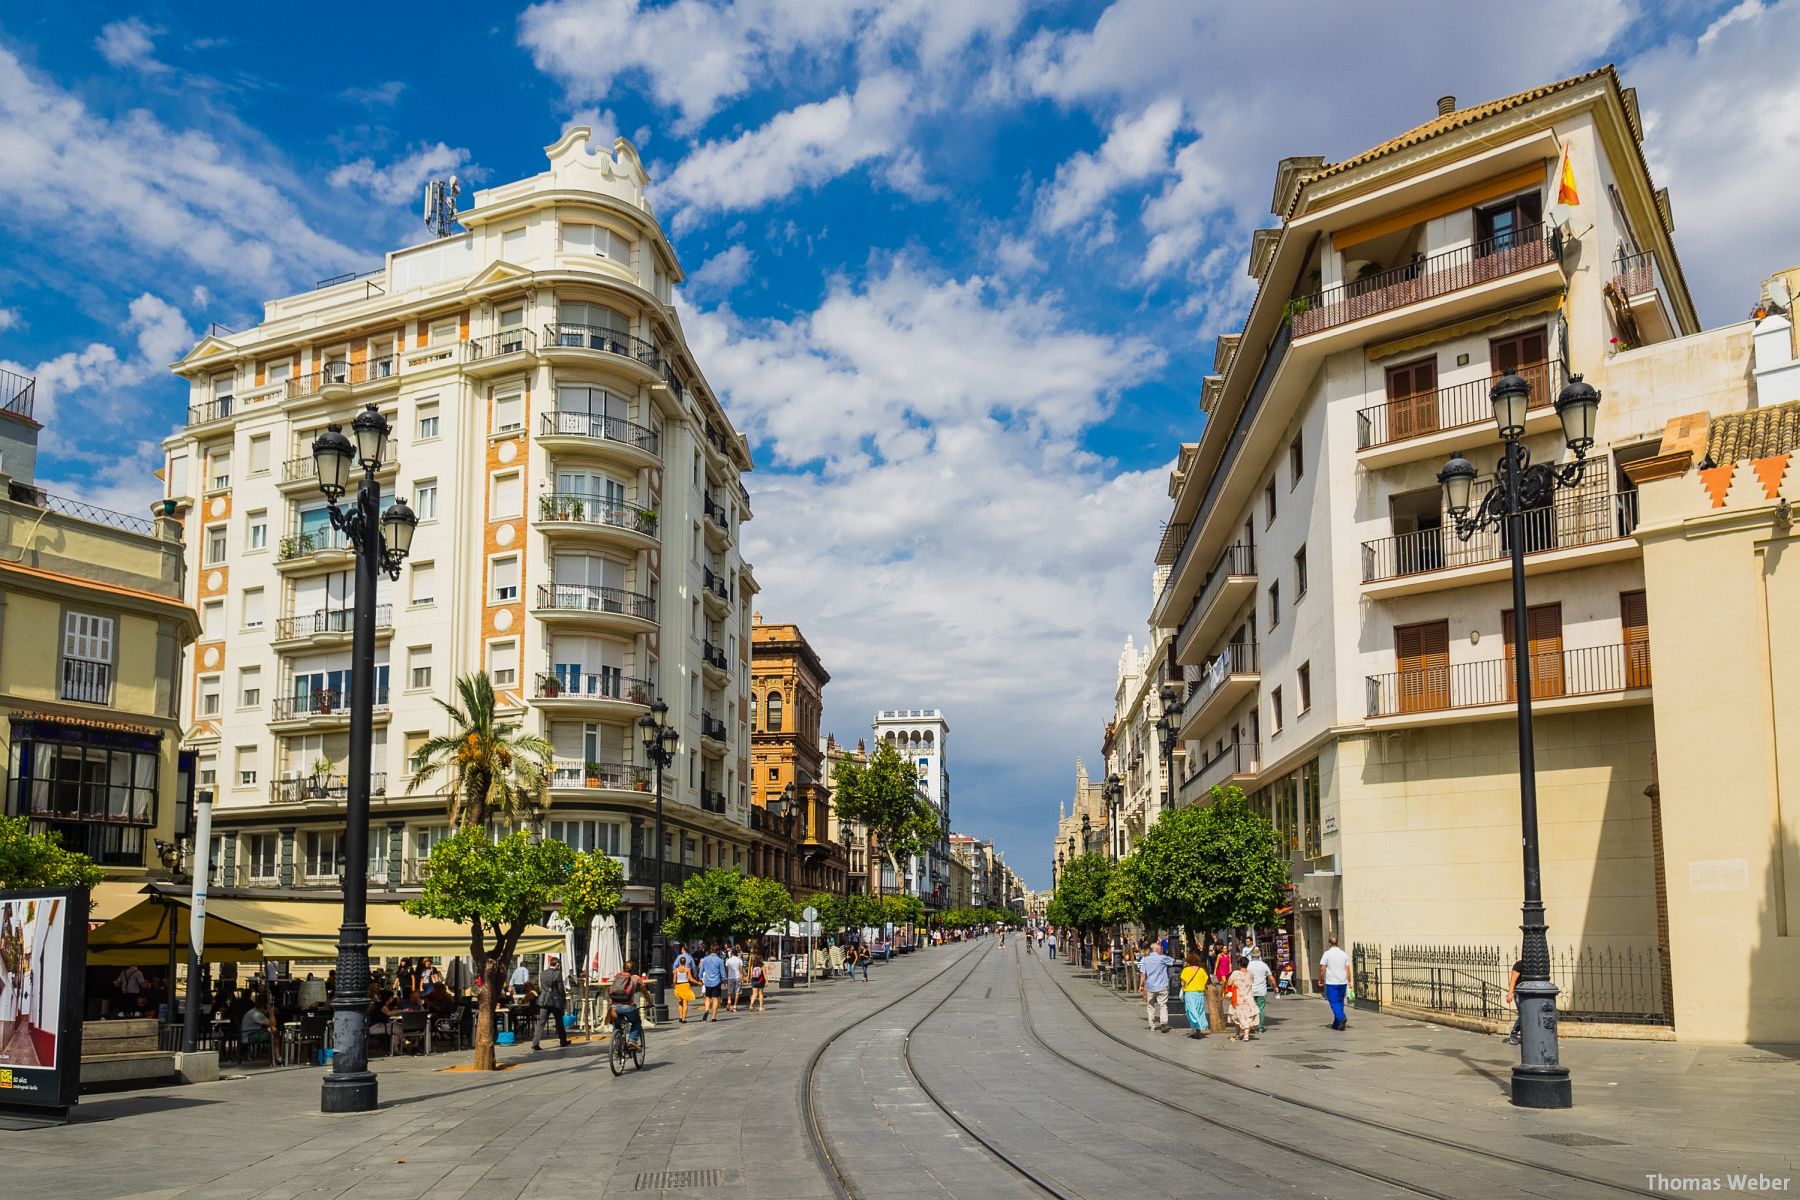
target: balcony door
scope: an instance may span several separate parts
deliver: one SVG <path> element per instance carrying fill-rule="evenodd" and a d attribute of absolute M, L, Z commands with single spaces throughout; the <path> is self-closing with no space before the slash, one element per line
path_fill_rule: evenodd
<path fill-rule="evenodd" d="M 1440 428 L 1438 412 L 1436 360 L 1435 356 L 1387 368 L 1386 375 L 1387 397 L 1387 415 L 1384 441 L 1393 441 L 1435 432 Z"/>
<path fill-rule="evenodd" d="M 1440 711 L 1451 706 L 1448 654 L 1448 620 L 1395 627 L 1395 640 L 1398 665 L 1399 711 L 1405 713 Z"/>
<path fill-rule="evenodd" d="M 1548 350 L 1548 334 L 1544 326 L 1534 328 L 1490 340 L 1490 366 L 1492 380 L 1509 373 L 1520 375 L 1530 386 L 1529 408 L 1537 409 L 1553 404 L 1552 384 L 1547 366 Z"/>
<path fill-rule="evenodd" d="M 1621 620 L 1624 648 L 1625 688 L 1648 688 L 1651 684 L 1651 668 L 1646 596 L 1645 590 L 1621 593 Z"/>
<path fill-rule="evenodd" d="M 1493 254 L 1513 248 L 1534 237 L 1541 220 L 1541 198 L 1535 190 L 1511 198 L 1498 204 L 1477 210 L 1477 255 Z"/>
<path fill-rule="evenodd" d="M 1533 699 L 1553 698 L 1566 694 L 1560 603 L 1532 606 L 1527 610 L 1529 666 Z M 1515 674 L 1513 660 L 1516 631 L 1515 613 L 1506 609 L 1502 614 L 1505 661 L 1503 670 L 1506 700 L 1512 703 L 1516 697 Z"/>
<path fill-rule="evenodd" d="M 623 601 L 619 594 L 625 587 L 627 567 L 625 563 L 600 555 L 558 554 L 553 563 L 553 577 L 558 596 L 558 607 L 584 608 L 590 611 L 619 612 L 623 610 Z"/>

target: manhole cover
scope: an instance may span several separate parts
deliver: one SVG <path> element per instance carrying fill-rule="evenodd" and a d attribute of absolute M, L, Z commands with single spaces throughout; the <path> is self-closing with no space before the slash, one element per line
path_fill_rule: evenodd
<path fill-rule="evenodd" d="M 722 1186 L 723 1171 L 719 1169 L 653 1172 L 640 1173 L 636 1178 L 634 1191 L 675 1190 L 716 1187 Z"/>
<path fill-rule="evenodd" d="M 1535 1139 L 1569 1147 L 1621 1146 L 1627 1144 L 1612 1139 L 1579 1133 L 1547 1133 L 1526 1135 Z"/>

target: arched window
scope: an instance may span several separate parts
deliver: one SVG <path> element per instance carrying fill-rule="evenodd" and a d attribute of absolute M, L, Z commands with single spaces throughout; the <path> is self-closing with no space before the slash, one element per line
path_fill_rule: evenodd
<path fill-rule="evenodd" d="M 782 732 L 783 724 L 782 699 L 779 692 L 771 691 L 767 697 L 767 732 Z"/>

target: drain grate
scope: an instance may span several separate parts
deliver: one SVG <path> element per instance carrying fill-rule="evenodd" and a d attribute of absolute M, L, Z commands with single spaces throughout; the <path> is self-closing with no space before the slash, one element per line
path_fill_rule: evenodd
<path fill-rule="evenodd" d="M 720 1169 L 649 1172 L 637 1174 L 634 1190 L 640 1191 L 679 1190 L 722 1186 L 724 1172 Z"/>
<path fill-rule="evenodd" d="M 1601 1137 L 1579 1133 L 1546 1133 L 1525 1135 L 1534 1139 L 1569 1147 L 1621 1146 L 1627 1143 Z"/>
<path fill-rule="evenodd" d="M 711 1056 L 741 1054 L 746 1052 L 746 1048 L 712 1048 L 701 1052 L 701 1056 Z"/>

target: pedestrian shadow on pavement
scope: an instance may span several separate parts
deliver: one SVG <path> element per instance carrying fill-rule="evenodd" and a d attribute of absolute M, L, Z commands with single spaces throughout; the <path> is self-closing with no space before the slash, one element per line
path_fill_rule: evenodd
<path fill-rule="evenodd" d="M 177 1095 L 145 1094 L 133 1094 L 83 1101 L 69 1110 L 69 1123 L 89 1123 L 115 1120 L 159 1112 L 214 1105 L 223 1100 Z"/>

